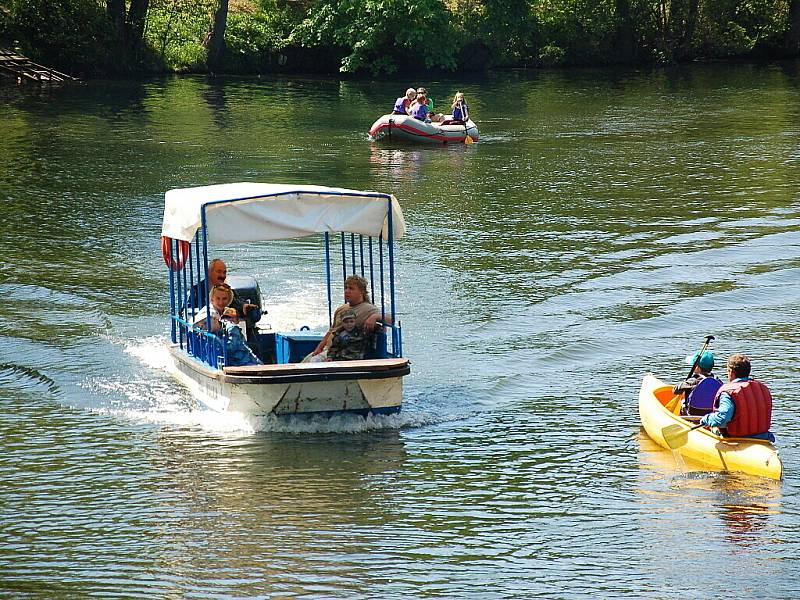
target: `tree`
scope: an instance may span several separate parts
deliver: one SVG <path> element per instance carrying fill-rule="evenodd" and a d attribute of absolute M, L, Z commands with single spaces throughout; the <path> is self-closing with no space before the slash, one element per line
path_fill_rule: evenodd
<path fill-rule="evenodd" d="M 131 0 L 127 15 L 125 11 L 125 0 L 106 0 L 106 10 L 118 37 L 121 47 L 125 48 L 132 58 L 137 56 L 142 42 L 149 3 L 149 0 Z"/>
<path fill-rule="evenodd" d="M 800 0 L 790 0 L 789 5 L 789 27 L 786 36 L 786 47 L 790 55 L 797 56 L 800 52 Z"/>
<path fill-rule="evenodd" d="M 630 0 L 616 0 L 616 19 L 615 46 L 618 50 L 620 59 L 624 62 L 630 61 L 633 57 L 635 44 L 631 11 Z"/>
<path fill-rule="evenodd" d="M 212 74 L 217 71 L 222 64 L 225 51 L 225 33 L 228 11 L 228 0 L 219 0 L 218 6 L 203 44 L 208 53 L 208 57 L 207 62 L 209 70 Z"/>

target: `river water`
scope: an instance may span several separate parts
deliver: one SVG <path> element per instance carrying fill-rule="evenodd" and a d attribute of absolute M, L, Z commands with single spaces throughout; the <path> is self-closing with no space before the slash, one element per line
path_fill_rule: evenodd
<path fill-rule="evenodd" d="M 331 79 L 236 79 L 217 81 L 189 77 L 127 82 L 89 82 L 62 88 L 0 87 L 0 266 L 0 593 L 1 597 L 226 598 L 254 597 L 685 598 L 732 597 L 787 599 L 800 596 L 800 418 L 793 399 L 800 376 L 800 76 L 799 65 L 714 65 L 667 70 L 504 73 L 477 80 L 339 82 Z M 238 181 L 317 184 L 392 192 L 401 202 L 410 233 L 397 245 L 405 354 L 413 361 L 401 414 L 377 419 L 245 419 L 206 412 L 164 372 L 168 278 L 158 249 L 164 192 L 171 188 Z M 697 470 L 654 446 L 640 430 L 636 394 L 647 371 L 676 382 L 689 371 L 683 361 L 710 333 L 720 362 L 731 352 L 746 351 L 777 399 L 773 426 L 786 469 L 783 482 Z M 318 264 L 317 247 L 303 241 L 220 250 L 233 273 L 257 275 L 275 327 L 324 324 L 324 293 L 306 278 Z M 458 90 L 464 91 L 482 134 L 478 144 L 456 147 L 375 146 L 366 139 L 371 122 L 410 84 L 424 83 L 441 105 Z"/>

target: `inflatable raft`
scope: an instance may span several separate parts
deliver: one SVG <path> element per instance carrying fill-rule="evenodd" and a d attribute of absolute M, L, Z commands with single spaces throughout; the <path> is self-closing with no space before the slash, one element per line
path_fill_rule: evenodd
<path fill-rule="evenodd" d="M 369 133 L 371 141 L 399 141 L 419 143 L 447 144 L 464 143 L 468 135 L 473 142 L 479 140 L 479 131 L 474 122 L 470 119 L 465 122 L 452 120 L 448 115 L 443 123 L 428 123 L 406 115 L 390 114 L 381 116 L 372 126 Z"/>

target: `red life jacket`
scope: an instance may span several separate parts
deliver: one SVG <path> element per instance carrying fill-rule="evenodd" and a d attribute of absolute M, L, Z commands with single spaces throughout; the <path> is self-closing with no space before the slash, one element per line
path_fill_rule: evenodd
<path fill-rule="evenodd" d="M 714 399 L 714 409 L 718 408 L 720 395 L 725 391 L 732 397 L 735 407 L 733 419 L 728 423 L 724 431 L 730 437 L 745 437 L 757 434 L 768 432 L 771 424 L 772 400 L 771 394 L 767 386 L 757 380 L 749 379 L 742 381 L 738 381 L 726 383 L 719 388 Z"/>

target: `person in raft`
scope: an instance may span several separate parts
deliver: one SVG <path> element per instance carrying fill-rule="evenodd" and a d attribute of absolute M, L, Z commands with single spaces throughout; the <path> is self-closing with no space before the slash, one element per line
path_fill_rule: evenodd
<path fill-rule="evenodd" d="M 395 103 L 392 114 L 399 115 L 411 115 L 411 106 L 418 94 L 414 88 L 408 88 L 405 95 L 398 98 Z"/>
<path fill-rule="evenodd" d="M 411 116 L 416 119 L 423 121 L 430 122 L 428 118 L 429 110 L 427 104 L 427 97 L 424 95 L 417 94 L 415 102 L 411 106 Z"/>
<path fill-rule="evenodd" d="M 434 112 L 434 103 L 433 99 L 429 95 L 427 89 L 424 87 L 420 87 L 416 89 L 417 93 L 417 96 L 424 95 L 426 99 L 426 103 L 428 110 L 428 117 L 431 122 L 441 122 L 445 120 L 445 115 L 438 113 Z"/>
<path fill-rule="evenodd" d="M 226 366 L 242 366 L 262 364 L 247 345 L 242 330 L 239 325 L 239 316 L 237 310 L 229 305 L 233 302 L 234 293 L 229 285 L 222 283 L 213 286 L 209 296 L 209 305 L 200 310 L 195 318 L 194 324 L 213 333 L 222 333 L 222 338 L 224 342 L 227 356 Z"/>
<path fill-rule="evenodd" d="M 346 303 L 340 306 L 335 310 L 331 327 L 314 350 L 304 358 L 302 362 L 320 362 L 328 360 L 328 352 L 333 340 L 333 335 L 340 330 L 345 313 L 355 312 L 355 326 L 362 330 L 367 334 L 372 332 L 381 316 L 381 311 L 370 302 L 366 279 L 357 275 L 351 275 L 346 278 L 344 284 L 344 298 Z"/>
<path fill-rule="evenodd" d="M 775 437 L 770 431 L 773 400 L 769 389 L 766 385 L 751 377 L 751 363 L 749 357 L 743 354 L 732 354 L 727 361 L 727 373 L 729 381 L 720 387 L 714 400 L 714 411 L 700 418 L 700 424 L 718 429 L 721 435 L 728 437 L 747 437 L 775 441 Z"/>
<path fill-rule="evenodd" d="M 465 95 L 461 92 L 456 92 L 452 105 L 452 120 L 455 121 L 466 122 L 469 118 L 469 107 L 465 100 Z"/>
<path fill-rule="evenodd" d="M 340 328 L 333 333 L 332 341 L 327 353 L 327 361 L 360 360 L 364 358 L 369 337 L 363 329 L 356 327 L 356 311 L 350 310 L 343 314 Z"/>
<path fill-rule="evenodd" d="M 715 365 L 715 357 L 711 351 L 704 351 L 701 356 L 697 351 L 695 354 L 686 356 L 685 363 L 691 366 L 697 363 L 691 376 L 684 381 L 677 384 L 673 387 L 673 393 L 677 395 L 682 393 L 684 397 L 682 404 L 682 414 L 696 414 L 694 410 L 691 410 L 688 402 L 690 396 L 700 382 L 707 378 L 711 378 L 721 382 L 717 376 L 712 372 Z M 710 411 L 706 409 L 700 414 L 705 414 Z"/>

